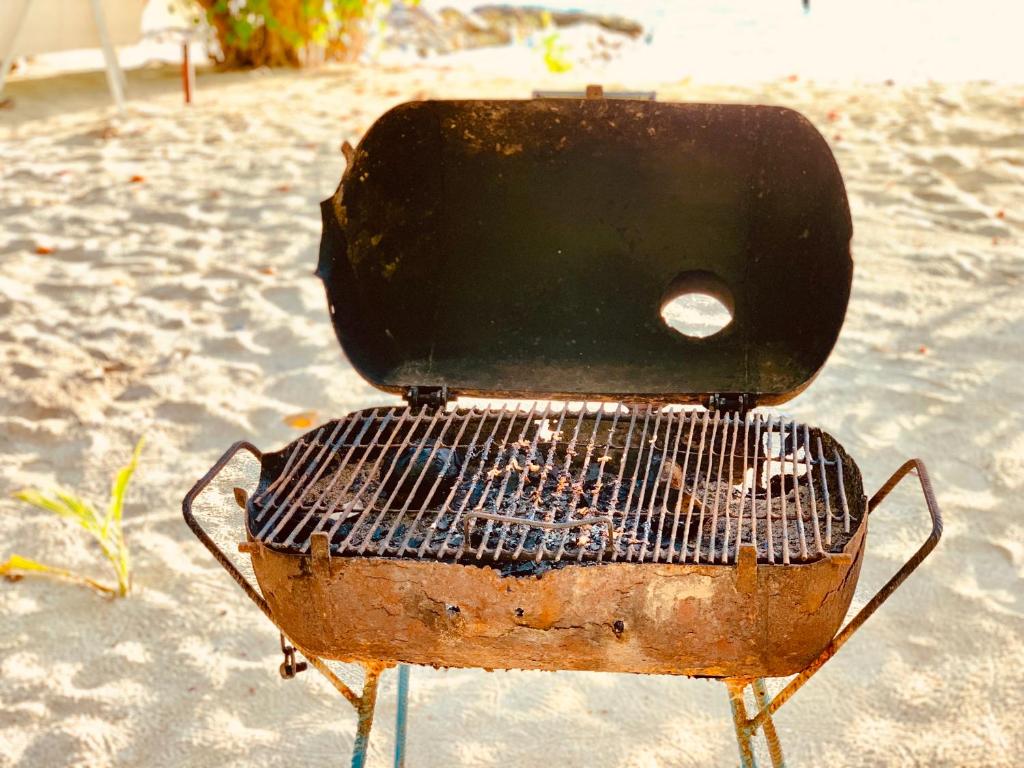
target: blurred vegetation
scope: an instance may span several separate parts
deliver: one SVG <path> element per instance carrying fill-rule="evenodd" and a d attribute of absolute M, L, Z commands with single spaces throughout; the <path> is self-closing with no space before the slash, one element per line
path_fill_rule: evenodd
<path fill-rule="evenodd" d="M 556 31 L 548 34 L 541 39 L 541 44 L 544 62 L 549 72 L 556 73 L 561 73 L 569 71 L 572 67 L 567 54 L 567 46 L 561 42 L 560 34 Z"/>
<path fill-rule="evenodd" d="M 59 488 L 47 493 L 32 489 L 25 489 L 14 494 L 18 499 L 76 524 L 97 542 L 104 556 L 114 569 L 117 580 L 116 588 L 104 584 L 61 567 L 44 564 L 15 554 L 0 565 L 0 574 L 15 580 L 25 574 L 43 574 L 76 581 L 107 595 L 124 597 L 129 594 L 131 587 L 130 559 L 122 528 L 123 506 L 129 482 L 137 466 L 144 440 L 140 439 L 136 445 L 130 462 L 119 470 L 113 479 L 109 503 L 104 514 L 100 514 L 94 506 L 69 490 Z"/>
<path fill-rule="evenodd" d="M 571 69 L 572 65 L 568 57 L 568 48 L 563 42 L 560 34 L 554 24 L 550 11 L 543 11 L 541 19 L 545 33 L 540 40 L 540 44 L 544 63 L 550 73 L 564 73 Z"/>
<path fill-rule="evenodd" d="M 351 60 L 364 50 L 369 24 L 391 5 L 391 0 L 192 0 L 200 6 L 217 37 L 220 49 L 220 64 L 230 68 L 240 68 L 266 66 L 300 66 L 321 58 Z M 415 4 L 418 0 L 403 0 L 408 4 Z"/>

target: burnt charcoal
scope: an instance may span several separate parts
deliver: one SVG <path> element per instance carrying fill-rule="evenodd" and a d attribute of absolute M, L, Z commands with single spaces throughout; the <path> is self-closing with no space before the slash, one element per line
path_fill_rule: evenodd
<path fill-rule="evenodd" d="M 393 467 L 382 481 L 382 492 L 385 498 L 394 498 L 393 506 L 425 504 L 429 499 L 442 499 L 447 495 L 459 473 L 461 462 L 457 451 L 436 441 L 429 441 L 424 444 L 404 448 L 393 462 Z"/>
<path fill-rule="evenodd" d="M 798 478 L 791 475 L 775 475 L 769 481 L 768 486 L 773 497 L 777 497 L 784 494 L 788 494 L 798 487 Z"/>

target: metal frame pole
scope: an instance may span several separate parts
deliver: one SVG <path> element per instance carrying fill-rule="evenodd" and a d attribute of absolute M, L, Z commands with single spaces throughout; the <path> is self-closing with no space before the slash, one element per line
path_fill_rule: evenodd
<path fill-rule="evenodd" d="M 405 768 L 405 753 L 407 729 L 410 666 L 401 663 L 398 667 L 398 679 L 395 746 L 394 763 L 395 768 Z"/>
<path fill-rule="evenodd" d="M 762 730 L 768 749 L 773 768 L 785 768 L 785 763 L 780 741 L 772 718 L 768 716 L 762 724 Z M 756 706 L 763 708 L 768 706 L 770 702 L 764 678 L 757 678 L 752 682 L 752 687 L 755 697 Z"/>
<path fill-rule="evenodd" d="M 747 682 L 729 679 L 725 681 L 727 687 L 740 757 L 740 768 L 757 768 L 757 761 L 753 751 L 751 740 L 751 730 L 744 701 L 744 690 Z"/>
<path fill-rule="evenodd" d="M 119 112 L 123 112 L 124 106 L 124 93 L 125 77 L 120 67 L 108 30 L 101 0 L 91 0 L 93 15 L 106 65 L 106 72 L 109 89 Z"/>

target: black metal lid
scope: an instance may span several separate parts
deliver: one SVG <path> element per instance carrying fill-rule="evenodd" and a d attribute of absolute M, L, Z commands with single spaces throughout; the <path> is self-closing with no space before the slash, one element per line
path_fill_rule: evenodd
<path fill-rule="evenodd" d="M 322 204 L 324 227 L 319 264 L 336 333 L 352 365 L 372 384 L 394 393 L 410 386 L 446 386 L 455 393 L 479 396 L 700 402 L 710 393 L 748 394 L 757 403 L 781 402 L 800 392 L 823 366 L 843 323 L 852 277 L 850 210 L 839 170 L 825 140 L 802 115 L 779 107 L 607 100 L 540 99 L 521 101 L 431 101 L 402 104 L 379 118 L 358 145 L 335 196 Z M 659 313 L 665 301 L 690 290 L 713 294 L 731 308 L 733 321 L 706 339 L 682 335 L 666 325 Z"/>

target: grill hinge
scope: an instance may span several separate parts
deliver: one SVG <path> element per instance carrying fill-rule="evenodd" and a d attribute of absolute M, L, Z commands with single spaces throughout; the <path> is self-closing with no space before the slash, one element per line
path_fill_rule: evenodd
<path fill-rule="evenodd" d="M 754 398 L 750 395 L 742 393 L 730 393 L 726 394 L 718 393 L 709 394 L 706 404 L 707 410 L 735 413 L 742 417 L 746 415 L 747 411 L 754 405 Z"/>
<path fill-rule="evenodd" d="M 420 408 L 424 406 L 431 408 L 444 408 L 451 398 L 451 394 L 447 386 L 411 386 L 406 388 L 403 396 L 410 408 Z"/>

